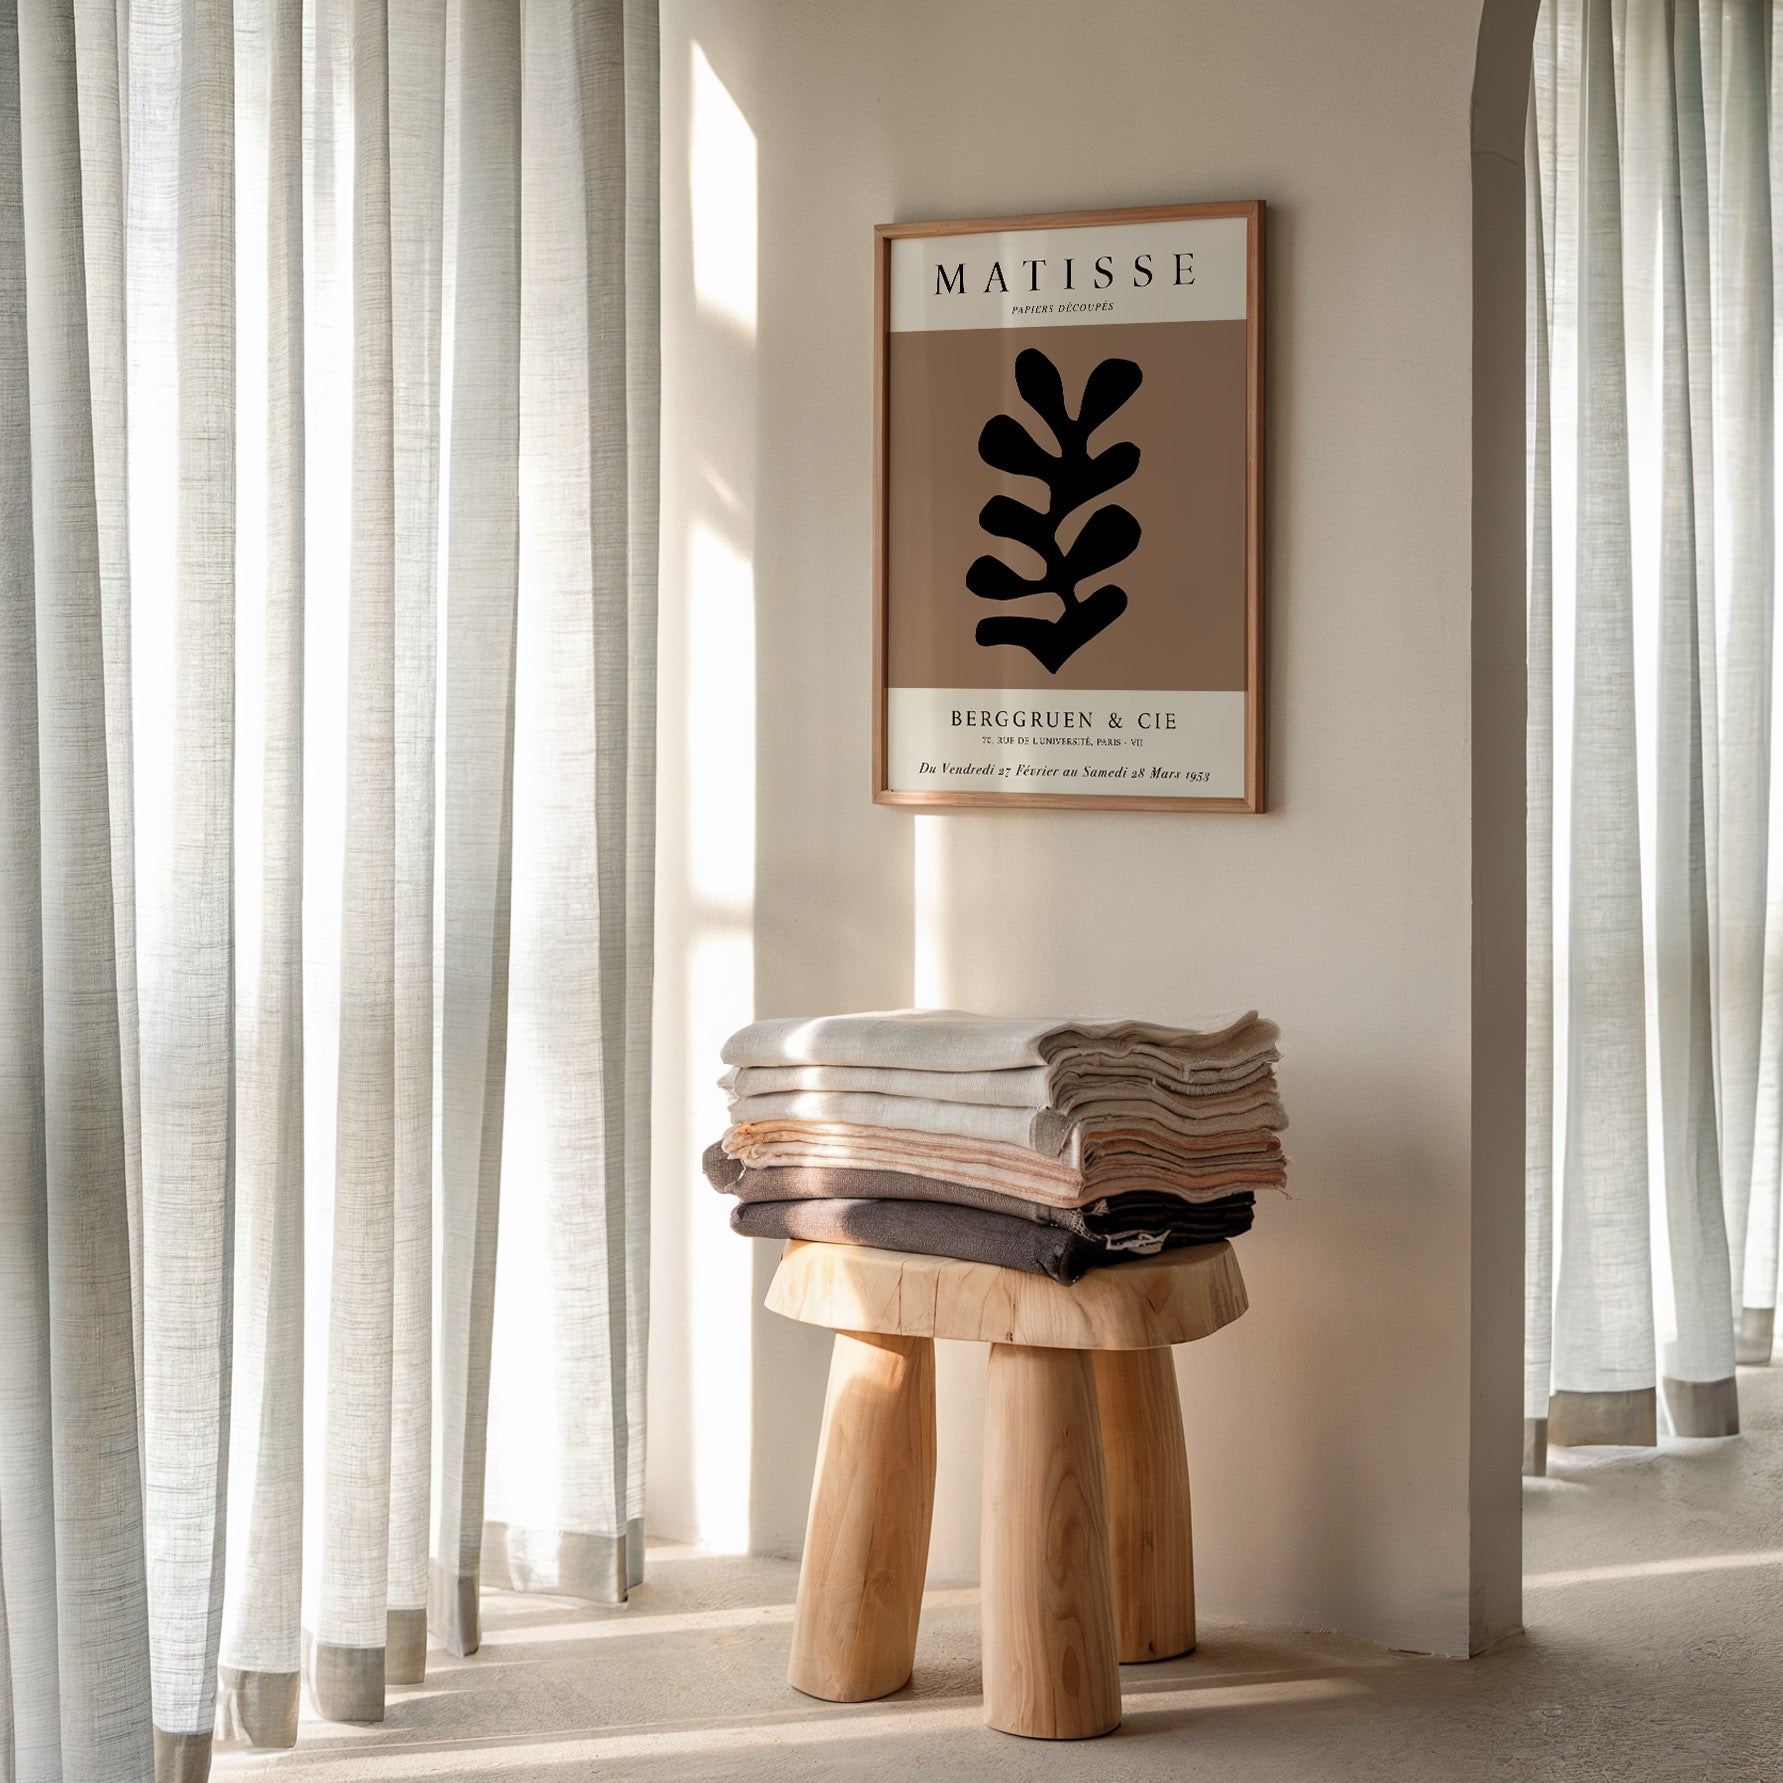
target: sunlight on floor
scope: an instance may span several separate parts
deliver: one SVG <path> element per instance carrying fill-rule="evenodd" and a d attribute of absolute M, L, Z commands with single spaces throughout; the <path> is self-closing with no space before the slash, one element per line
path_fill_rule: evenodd
<path fill-rule="evenodd" d="M 447 1776 L 558 1783 L 596 1776 L 680 1783 L 690 1778 L 879 1779 L 919 1766 L 925 1783 L 1095 1775 L 1098 1783 L 1208 1775 L 1233 1783 L 1528 1778 L 1774 1776 L 1783 1730 L 1775 1685 L 1783 1650 L 1783 1369 L 1742 1372 L 1748 1435 L 1722 1444 L 1669 1444 L 1656 1451 L 1554 1451 L 1554 1474 L 1525 1493 L 1529 1633 L 1470 1663 L 1434 1660 L 1308 1632 L 1203 1624 L 1198 1650 L 1175 1661 L 1123 1668 L 1124 1725 L 1093 1748 L 1013 1740 L 982 1727 L 976 1589 L 928 1592 L 912 1683 L 880 1702 L 838 1706 L 799 1696 L 784 1681 L 797 1564 L 657 1543 L 647 1553 L 646 1581 L 625 1607 L 485 1592 L 485 1649 L 466 1660 L 432 1652 L 425 1686 L 391 1692 L 388 1721 L 374 1728 L 306 1722 L 294 1753 L 218 1753 L 218 1778 L 290 1775 L 309 1783 L 403 1783 Z"/>
<path fill-rule="evenodd" d="M 1524 1582 L 1525 1591 L 1538 1591 L 1582 1584 L 1670 1577 L 1686 1574 L 1749 1568 L 1783 1566 L 1783 1548 L 1755 1552 L 1670 1558 L 1526 1575 Z"/>

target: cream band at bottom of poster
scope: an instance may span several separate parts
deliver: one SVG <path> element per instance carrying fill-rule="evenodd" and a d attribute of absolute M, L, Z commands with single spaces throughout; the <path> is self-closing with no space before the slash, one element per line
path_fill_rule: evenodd
<path fill-rule="evenodd" d="M 1242 798 L 1245 794 L 1246 695 L 1241 691 L 1070 691 L 893 687 L 887 688 L 888 776 L 890 790 L 901 792 L 1029 792 L 1067 797 L 1075 795 L 1181 798 Z"/>

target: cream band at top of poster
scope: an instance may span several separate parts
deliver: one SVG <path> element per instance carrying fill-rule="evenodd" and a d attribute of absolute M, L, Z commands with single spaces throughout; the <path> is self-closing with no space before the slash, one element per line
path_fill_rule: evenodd
<path fill-rule="evenodd" d="M 892 238 L 890 242 L 884 472 L 886 785 L 891 792 L 1242 800 L 1247 792 L 1248 223 L 1242 214 Z"/>
<path fill-rule="evenodd" d="M 897 239 L 892 244 L 890 328 L 894 332 L 1096 324 L 1103 321 L 1144 322 L 1243 321 L 1246 315 L 1247 225 L 1243 216 Z"/>

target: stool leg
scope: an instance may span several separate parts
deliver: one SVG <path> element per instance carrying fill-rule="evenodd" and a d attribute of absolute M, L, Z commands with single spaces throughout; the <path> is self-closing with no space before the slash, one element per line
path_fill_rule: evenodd
<path fill-rule="evenodd" d="M 933 1341 L 926 1337 L 836 1333 L 795 1613 L 788 1679 L 797 1690 L 823 1700 L 850 1702 L 876 1699 L 900 1688 L 911 1676 L 930 1534 L 936 1452 Z"/>
<path fill-rule="evenodd" d="M 1039 1738 L 1082 1738 L 1112 1731 L 1121 1719 L 1102 1459 L 1094 1372 L 1088 1352 L 996 1343 L 990 1347 L 982 1535 L 984 1720 L 1001 1731 Z"/>
<path fill-rule="evenodd" d="M 1119 1656 L 1123 1663 L 1161 1660 L 1192 1650 L 1196 1642 L 1189 1478 L 1179 1396 L 1169 1348 L 1148 1350 L 1097 1352 L 1094 1358 L 1106 1472 Z"/>

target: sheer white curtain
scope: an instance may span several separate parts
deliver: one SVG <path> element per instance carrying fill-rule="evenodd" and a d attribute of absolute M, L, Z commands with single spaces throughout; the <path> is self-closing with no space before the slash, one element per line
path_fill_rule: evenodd
<path fill-rule="evenodd" d="M 475 1648 L 479 1580 L 620 1599 L 641 1562 L 656 526 L 656 44 L 651 0 L 0 0 L 0 1780 L 202 1778 L 217 1733 L 270 1746 L 296 1738 L 301 1678 L 324 1717 L 379 1719 L 388 1684 L 420 1681 L 428 1640 Z"/>
<path fill-rule="evenodd" d="M 1661 1411 L 1674 1434 L 1715 1437 L 1739 1430 L 1735 1362 L 1769 1360 L 1776 1302 L 1783 1087 L 1783 774 L 1773 773 L 1777 482 L 1774 427 L 1779 243 L 1771 197 L 1782 163 L 1772 0 L 1545 0 L 1538 28 L 1527 150 L 1530 318 L 1528 1341 L 1526 1391 L 1530 1465 L 1539 1470 L 1547 1443 L 1653 1443 Z"/>

